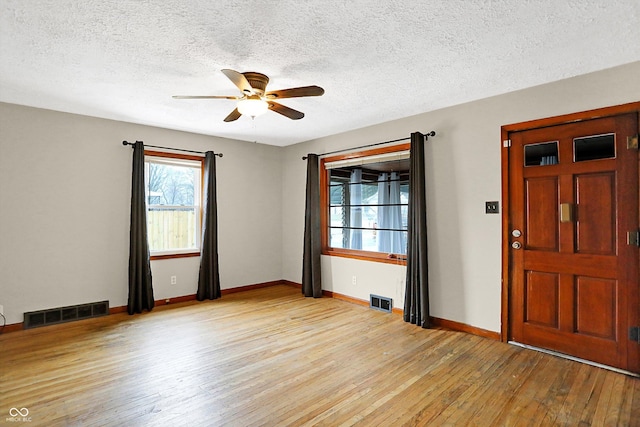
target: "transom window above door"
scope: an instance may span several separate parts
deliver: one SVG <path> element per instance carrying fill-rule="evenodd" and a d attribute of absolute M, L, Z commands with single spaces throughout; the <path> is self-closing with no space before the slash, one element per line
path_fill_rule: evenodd
<path fill-rule="evenodd" d="M 573 138 L 572 151 L 572 159 L 565 155 L 565 159 L 560 159 L 559 150 L 558 145 L 559 141 L 540 142 L 525 145 L 524 150 L 524 158 L 525 166 L 547 166 L 559 164 L 561 161 L 582 162 L 586 161 L 612 159 L 616 157 L 615 144 L 615 134 L 607 133 Z"/>

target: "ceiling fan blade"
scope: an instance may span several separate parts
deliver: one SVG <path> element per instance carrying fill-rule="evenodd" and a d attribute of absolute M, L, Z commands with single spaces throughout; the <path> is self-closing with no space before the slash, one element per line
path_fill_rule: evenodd
<path fill-rule="evenodd" d="M 320 96 L 324 94 L 324 89 L 318 86 L 309 86 L 278 90 L 268 92 L 265 96 L 269 99 L 276 99 L 299 97 L 316 96 Z"/>
<path fill-rule="evenodd" d="M 241 113 L 239 112 L 237 108 L 236 107 L 224 120 L 224 122 L 231 122 L 237 120 L 240 116 L 241 118 Z"/>
<path fill-rule="evenodd" d="M 304 113 L 274 102 L 268 100 L 269 109 L 287 117 L 293 120 L 298 120 L 304 118 Z"/>
<path fill-rule="evenodd" d="M 254 91 L 251 85 L 247 79 L 243 74 L 231 69 L 222 69 L 221 71 L 239 88 L 242 93 L 247 94 L 253 94 Z"/>
<path fill-rule="evenodd" d="M 230 99 L 235 100 L 240 99 L 240 97 L 234 96 L 172 96 L 172 98 L 177 99 Z"/>

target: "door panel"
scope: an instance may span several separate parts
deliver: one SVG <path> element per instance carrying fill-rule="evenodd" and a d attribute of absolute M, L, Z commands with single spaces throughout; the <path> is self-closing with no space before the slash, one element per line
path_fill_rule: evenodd
<path fill-rule="evenodd" d="M 638 152 L 626 148 L 626 137 L 637 133 L 638 119 L 635 113 L 509 133 L 509 222 L 511 230 L 521 230 L 521 236 L 510 238 L 509 244 L 518 241 L 522 246 L 510 249 L 509 277 L 510 289 L 509 338 L 520 343 L 549 349 L 623 369 L 640 372 L 639 347 L 628 339 L 628 330 L 638 318 L 638 248 L 626 244 L 626 232 L 638 228 Z"/>
<path fill-rule="evenodd" d="M 609 279 L 604 279 L 578 276 L 576 279 L 576 325 L 575 332 L 580 334 L 603 338 L 615 341 L 616 337 L 616 328 L 615 321 L 618 317 L 616 311 L 616 301 L 618 292 L 617 281 Z"/>
<path fill-rule="evenodd" d="M 526 275 L 526 307 L 525 322 L 532 324 L 536 324 L 556 329 L 560 326 L 558 322 L 559 316 L 559 275 L 532 271 L 528 271 Z"/>
<path fill-rule="evenodd" d="M 576 198 L 577 203 L 576 226 L 576 252 L 581 253 L 587 253 L 609 255 L 615 255 L 616 247 L 616 236 L 615 229 L 616 211 L 615 196 L 616 192 L 615 185 L 615 172 L 607 172 L 600 174 L 579 174 L 575 176 Z"/>
<path fill-rule="evenodd" d="M 534 177 L 526 180 L 525 205 L 527 209 L 526 216 L 526 228 L 528 232 L 525 237 L 526 239 L 526 248 L 530 249 L 558 251 L 558 181 L 557 177 Z"/>

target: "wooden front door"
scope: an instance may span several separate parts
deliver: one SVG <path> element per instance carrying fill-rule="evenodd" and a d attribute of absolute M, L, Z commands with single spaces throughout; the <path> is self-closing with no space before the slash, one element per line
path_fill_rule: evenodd
<path fill-rule="evenodd" d="M 627 147 L 627 137 L 638 134 L 638 113 L 618 115 L 507 133 L 511 144 L 508 154 L 508 225 L 505 230 L 509 237 L 504 239 L 509 255 L 509 339 L 516 342 L 547 349 L 633 372 L 640 372 L 640 344 L 630 339 L 630 328 L 639 324 L 638 246 L 628 243 L 628 232 L 639 229 L 638 151 Z"/>

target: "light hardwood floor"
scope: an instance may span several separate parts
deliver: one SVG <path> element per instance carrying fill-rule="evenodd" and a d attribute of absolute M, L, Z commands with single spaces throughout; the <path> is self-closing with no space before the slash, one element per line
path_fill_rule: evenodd
<path fill-rule="evenodd" d="M 403 322 L 400 315 L 383 313 L 336 299 L 304 299 L 299 290 L 285 285 L 226 295 L 221 300 L 200 303 L 192 302 L 159 307 L 142 315 L 122 314 L 0 335 L 0 425 L 67 426 L 285 426 L 290 425 L 363 426 L 466 425 L 495 426 L 511 425 L 640 426 L 640 379 L 627 376 L 464 333 L 441 330 L 424 330 Z M 29 409 L 30 424 L 10 420 L 10 408 Z"/>

